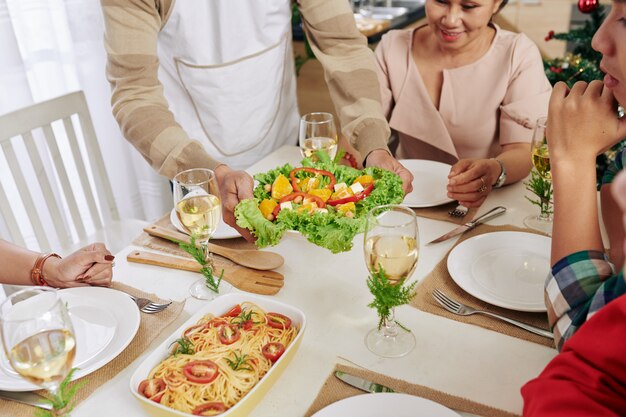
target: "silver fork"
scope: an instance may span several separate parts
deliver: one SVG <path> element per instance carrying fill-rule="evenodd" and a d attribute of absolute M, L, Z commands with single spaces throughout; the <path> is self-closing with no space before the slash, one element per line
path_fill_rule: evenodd
<path fill-rule="evenodd" d="M 436 301 L 451 313 L 464 316 L 468 316 L 474 314 L 481 314 L 502 320 L 533 333 L 549 338 L 553 338 L 553 334 L 546 330 L 539 328 L 496 314 L 487 311 L 477 310 L 452 299 L 438 289 L 434 289 L 432 294 Z"/>
<path fill-rule="evenodd" d="M 171 301 L 164 303 L 158 303 L 146 298 L 138 297 L 128 294 L 131 299 L 136 303 L 140 311 L 149 314 L 156 313 L 161 311 L 168 307 L 172 302 Z"/>
<path fill-rule="evenodd" d="M 461 204 L 459 204 L 452 210 L 448 212 L 449 215 L 453 217 L 459 217 L 457 218 L 463 217 L 468 213 L 469 209 Z"/>

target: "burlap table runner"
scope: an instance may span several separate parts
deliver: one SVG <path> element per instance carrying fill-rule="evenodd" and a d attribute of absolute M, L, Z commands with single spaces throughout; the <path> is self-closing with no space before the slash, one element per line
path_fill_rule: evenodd
<path fill-rule="evenodd" d="M 440 206 L 423 208 L 415 208 L 413 209 L 417 216 L 435 220 L 445 221 L 457 224 L 463 224 L 472 220 L 475 216 L 477 212 L 478 208 L 470 208 L 467 214 L 462 217 L 454 217 L 449 215 L 448 212 L 454 209 L 458 205 L 457 201 Z"/>
<path fill-rule="evenodd" d="M 417 289 L 417 294 L 409 304 L 421 310 L 458 321 L 472 324 L 525 340 L 551 347 L 554 347 L 554 340 L 536 335 L 500 320 L 477 314 L 470 316 L 461 316 L 453 314 L 444 309 L 433 299 L 432 294 L 433 289 L 437 288 L 454 299 L 477 309 L 485 310 L 538 327 L 549 330 L 547 315 L 543 313 L 537 313 L 521 312 L 498 307 L 482 301 L 472 296 L 459 287 L 450 276 L 447 267 L 448 254 L 438 263 L 431 273 L 422 280 Z M 501 226 L 481 225 L 462 236 L 457 245 L 467 239 L 481 234 L 502 231 L 519 231 L 533 233 L 533 231 L 509 225 Z"/>
<path fill-rule="evenodd" d="M 181 313 L 185 303 L 181 302 L 173 302 L 167 309 L 155 314 L 149 314 L 141 313 L 141 322 L 138 330 L 133 340 L 115 359 L 96 371 L 74 382 L 86 383 L 78 391 L 73 401 L 76 405 L 85 399 L 101 385 L 111 379 L 130 364 L 142 353 L 147 349 L 159 333 L 174 321 Z M 32 416 L 37 408 L 10 401 L 0 399 L 0 416 L 12 417 L 19 416 Z M 137 297 L 146 297 L 161 303 L 166 301 L 153 294 L 148 293 L 118 282 L 114 282 L 112 288 Z M 45 390 L 36 391 L 44 396 L 48 394 Z"/>
<path fill-rule="evenodd" d="M 335 402 L 343 399 L 364 393 L 364 392 L 345 383 L 335 377 L 334 371 L 338 370 L 346 372 L 389 387 L 396 391 L 417 396 L 434 401 L 454 410 L 487 417 L 515 417 L 515 414 L 470 400 L 466 398 L 453 395 L 424 386 L 393 378 L 370 371 L 338 364 L 325 382 L 315 400 L 306 412 L 305 417 L 309 417 L 318 411 Z"/>

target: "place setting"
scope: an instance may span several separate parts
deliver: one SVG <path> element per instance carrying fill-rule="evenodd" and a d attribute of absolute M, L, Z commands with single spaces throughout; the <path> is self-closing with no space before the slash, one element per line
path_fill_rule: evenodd
<path fill-rule="evenodd" d="M 0 306 L 0 322 L 2 326 L 4 352 L 10 352 L 9 358 L 0 354 L 0 415 L 12 416 L 33 414 L 33 407 L 48 409 L 51 405 L 44 399 L 57 392 L 60 384 L 73 367 L 70 386 L 81 384 L 72 401 L 77 404 L 131 363 L 145 350 L 159 333 L 177 318 L 183 309 L 185 302 L 172 302 L 115 281 L 111 288 L 81 287 L 56 290 L 45 287 L 29 288 L 10 295 Z M 138 299 L 148 299 L 168 306 L 153 313 L 142 313 L 133 298 Z M 36 356 L 42 351 L 49 353 L 43 357 Z M 16 340 L 22 340 L 19 345 L 14 346 Z"/>
<path fill-rule="evenodd" d="M 414 209 L 417 216 L 432 219 L 462 224 L 473 218 L 477 212 L 476 208 L 459 207 L 458 203 L 447 196 L 448 175 L 452 166 L 442 162 L 427 160 L 407 159 L 398 161 L 413 174 L 412 191 L 406 195 L 403 201 L 403 205 Z"/>
<path fill-rule="evenodd" d="M 420 290 L 410 304 L 421 310 L 455 320 L 476 325 L 547 346 L 555 347 L 548 324 L 544 299 L 544 283 L 550 271 L 550 238 L 539 233 L 509 225 L 503 226 L 482 225 L 477 228 L 466 232 L 448 253 L 420 283 Z"/>

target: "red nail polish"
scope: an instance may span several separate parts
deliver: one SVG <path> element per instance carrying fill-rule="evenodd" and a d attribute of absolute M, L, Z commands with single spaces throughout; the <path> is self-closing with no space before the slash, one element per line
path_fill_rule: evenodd
<path fill-rule="evenodd" d="M 104 259 L 108 261 L 112 261 L 116 258 L 112 255 L 105 255 Z"/>

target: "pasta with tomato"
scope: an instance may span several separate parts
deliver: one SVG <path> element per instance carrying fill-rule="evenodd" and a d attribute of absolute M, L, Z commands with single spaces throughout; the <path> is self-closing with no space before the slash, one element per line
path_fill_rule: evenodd
<path fill-rule="evenodd" d="M 290 318 L 278 313 L 266 312 L 253 303 L 246 302 L 235 306 L 223 316 L 206 315 L 195 324 L 184 331 L 182 337 L 173 343 L 172 354 L 153 368 L 147 379 L 142 381 L 138 388 L 140 393 L 148 398 L 171 408 L 196 415 L 216 415 L 228 410 L 250 391 L 280 357 L 298 333 L 298 328 L 293 326 Z"/>

